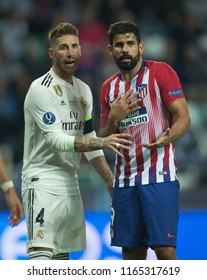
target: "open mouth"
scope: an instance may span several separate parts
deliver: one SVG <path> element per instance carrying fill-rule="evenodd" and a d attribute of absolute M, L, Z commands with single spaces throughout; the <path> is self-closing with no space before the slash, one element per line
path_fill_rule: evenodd
<path fill-rule="evenodd" d="M 65 65 L 70 68 L 73 67 L 74 67 L 75 63 L 75 61 L 67 61 L 69 62 L 65 62 Z"/>
<path fill-rule="evenodd" d="M 119 61 L 122 62 L 131 62 L 131 57 L 126 56 L 128 57 L 124 56 L 121 56 L 123 57 L 120 57 Z"/>

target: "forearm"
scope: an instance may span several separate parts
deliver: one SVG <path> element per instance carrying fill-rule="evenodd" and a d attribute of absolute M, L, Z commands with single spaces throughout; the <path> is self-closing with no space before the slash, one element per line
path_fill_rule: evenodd
<path fill-rule="evenodd" d="M 188 117 L 184 118 L 177 118 L 173 125 L 172 126 L 169 133 L 169 138 L 170 142 L 174 142 L 179 139 L 181 138 L 189 131 L 190 127 L 190 118 Z"/>
<path fill-rule="evenodd" d="M 170 129 L 169 134 L 169 142 L 174 142 L 179 139 L 181 138 L 189 131 L 191 124 L 190 116 L 188 111 L 186 107 L 184 107 L 184 109 L 179 111 L 175 116 L 174 115 L 175 120 L 173 124 Z"/>
<path fill-rule="evenodd" d="M 98 137 L 96 138 L 82 137 L 78 137 L 76 136 L 74 140 L 74 148 L 75 152 L 84 152 L 93 151 L 101 149 L 103 149 L 104 145 L 102 138 Z"/>
<path fill-rule="evenodd" d="M 14 189 L 14 184 L 12 180 L 11 180 L 9 175 L 3 163 L 4 162 L 0 160 L 1 161 L 0 166 L 0 185 L 2 189 L 5 193 L 8 193 L 10 189 Z"/>
<path fill-rule="evenodd" d="M 0 186 L 3 182 L 4 183 L 10 180 L 10 177 L 5 167 L 5 166 L 1 153 L 0 154 Z"/>
<path fill-rule="evenodd" d="M 160 136 L 155 142 L 151 143 L 145 143 L 142 145 L 146 148 L 151 149 L 155 149 L 160 148 L 166 146 L 182 137 L 190 128 L 190 118 L 186 116 L 187 117 L 178 117 L 175 121 L 171 128 L 167 128 Z"/>
<path fill-rule="evenodd" d="M 94 167 L 95 169 L 104 181 L 104 182 L 108 184 L 109 183 L 113 182 L 113 174 L 104 156 L 98 156 L 100 157 L 93 158 L 90 162 Z"/>
<path fill-rule="evenodd" d="M 191 123 L 190 116 L 187 105 L 186 100 L 183 98 L 182 98 L 175 101 L 169 106 L 169 110 L 171 111 L 174 116 L 174 122 L 170 129 L 169 135 L 170 141 L 171 142 L 173 142 L 177 140 L 183 136 L 190 128 Z"/>
<path fill-rule="evenodd" d="M 114 177 L 112 172 L 104 156 L 99 156 L 97 157 L 92 159 L 90 162 L 93 166 L 97 172 L 99 174 L 106 184 L 108 189 L 109 194 L 111 194 L 112 190 L 113 183 L 113 179 Z"/>
<path fill-rule="evenodd" d="M 6 182 L 10 180 L 11 180 L 9 175 L 8 174 L 6 170 L 1 170 L 0 173 L 0 185 L 1 185 Z"/>
<path fill-rule="evenodd" d="M 105 124 L 106 125 L 103 125 L 101 124 L 99 135 L 101 137 L 105 137 L 118 132 L 118 126 L 119 122 L 114 119 L 111 117 L 110 117 Z"/>

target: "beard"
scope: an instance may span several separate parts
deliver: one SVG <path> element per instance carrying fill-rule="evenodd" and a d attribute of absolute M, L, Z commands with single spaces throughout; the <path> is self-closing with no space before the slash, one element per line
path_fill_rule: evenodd
<path fill-rule="evenodd" d="M 120 58 L 114 57 L 115 62 L 119 68 L 121 70 L 126 71 L 130 71 L 136 66 L 140 59 L 140 53 L 138 53 L 136 57 L 132 58 L 134 57 L 127 55 L 126 54 L 119 57 Z M 130 59 L 130 62 L 125 62 L 124 59 Z"/>

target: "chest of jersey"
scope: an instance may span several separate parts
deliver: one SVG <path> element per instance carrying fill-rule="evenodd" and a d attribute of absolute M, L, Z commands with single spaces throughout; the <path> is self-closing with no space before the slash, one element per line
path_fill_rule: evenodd
<path fill-rule="evenodd" d="M 85 112 L 83 103 L 83 97 L 79 96 L 79 94 L 75 92 L 71 85 L 71 87 L 61 86 L 62 87 L 58 86 L 57 85 L 58 89 L 56 96 L 56 107 L 57 111 L 62 123 L 62 128 L 65 133 L 70 134 L 70 132 L 76 132 L 83 131 L 84 127 L 85 117 Z"/>

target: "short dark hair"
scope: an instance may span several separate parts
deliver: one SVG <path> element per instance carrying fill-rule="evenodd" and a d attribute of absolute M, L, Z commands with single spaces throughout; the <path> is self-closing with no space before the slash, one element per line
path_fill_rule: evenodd
<path fill-rule="evenodd" d="M 54 46 L 55 43 L 57 38 L 61 37 L 65 35 L 74 35 L 78 37 L 79 33 L 78 34 L 78 30 L 73 24 L 66 22 L 62 22 L 64 23 L 61 23 L 51 30 L 49 31 L 48 35 L 49 43 L 50 47 Z"/>
<path fill-rule="evenodd" d="M 132 33 L 136 36 L 137 42 L 140 43 L 141 41 L 141 36 L 140 31 L 136 24 L 130 21 L 120 21 L 110 25 L 108 32 L 110 44 L 112 45 L 113 43 L 114 38 L 117 34 L 121 34 Z"/>

